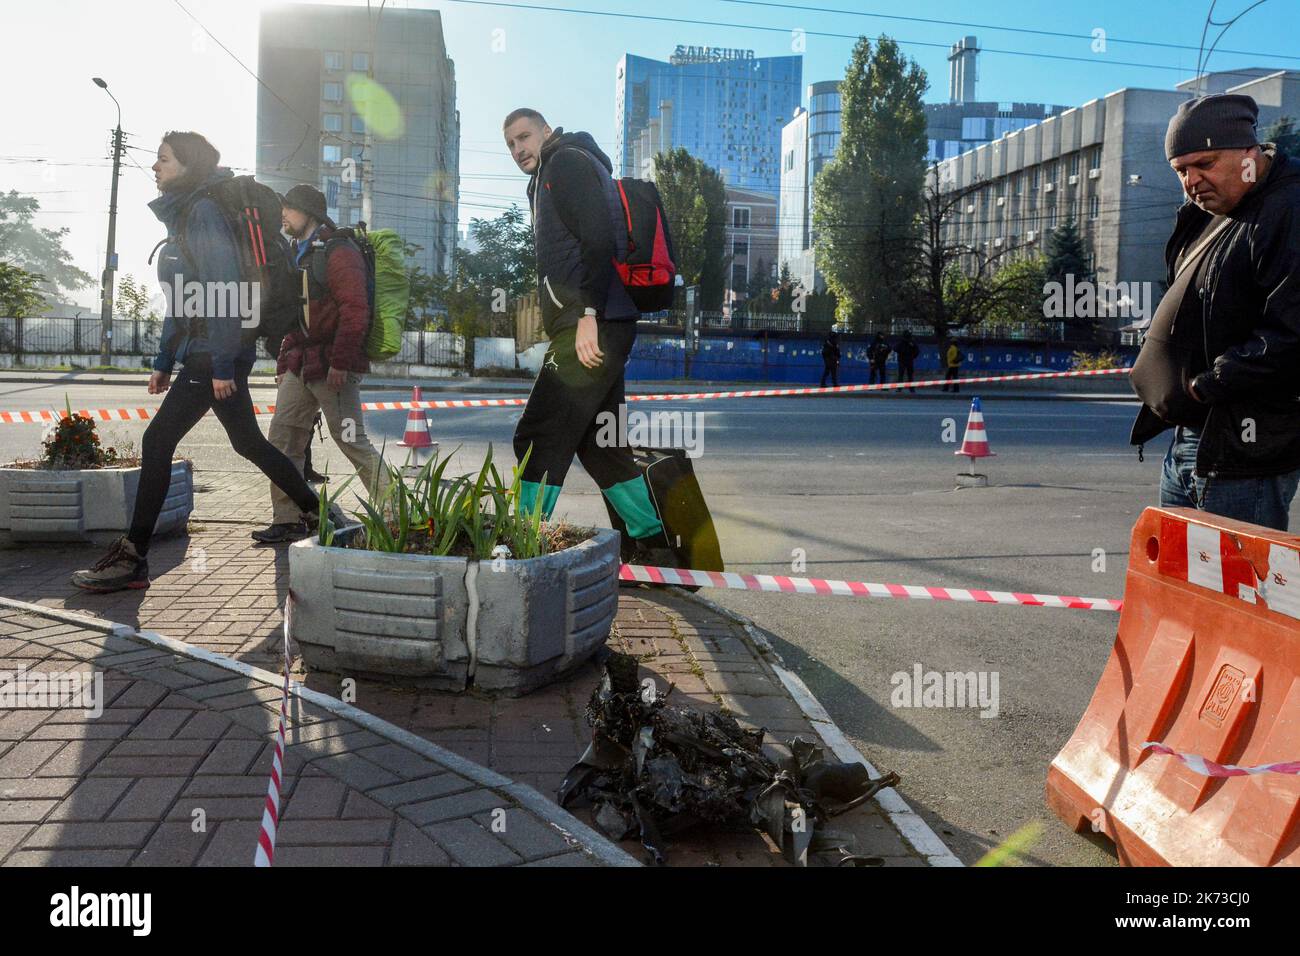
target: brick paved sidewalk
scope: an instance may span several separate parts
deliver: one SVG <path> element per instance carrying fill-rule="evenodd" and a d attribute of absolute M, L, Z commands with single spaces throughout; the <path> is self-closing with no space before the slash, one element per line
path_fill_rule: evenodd
<path fill-rule="evenodd" d="M 196 476 L 199 489 L 189 537 L 157 539 L 149 552 L 153 586 L 147 591 L 91 596 L 70 586 L 67 575 L 88 562 L 85 550 L 51 547 L 0 552 L 2 596 L 70 610 L 164 634 L 196 647 L 276 672 L 280 671 L 281 611 L 289 582 L 286 549 L 253 547 L 247 536 L 251 525 L 265 523 L 265 479 L 260 475 L 205 472 Z M 793 736 L 822 741 L 841 760 L 859 757 L 799 682 L 760 647 L 742 624 L 674 589 L 623 588 L 609 645 L 639 657 L 643 672 L 680 702 L 704 709 L 726 709 L 745 725 L 766 727 L 771 752 L 778 755 Z M 410 690 L 375 682 L 357 681 L 356 707 L 553 798 L 564 773 L 580 756 L 591 736 L 582 712 L 599 678 L 599 668 L 591 662 L 563 680 L 519 699 Z M 880 856 L 887 865 L 956 864 L 950 852 L 893 790 L 885 790 L 874 800 L 834 820 L 833 829 L 853 835 L 858 854 Z M 785 865 L 777 849 L 764 835 L 696 832 L 679 835 L 670 850 L 670 865 Z M 296 657 L 293 674 L 312 689 L 334 698 L 342 694 L 337 674 L 304 674 Z M 623 848 L 639 859 L 643 855 L 634 840 Z"/>
<path fill-rule="evenodd" d="M 80 708 L 0 710 L 0 863 L 9 866 L 40 865 L 249 866 L 253 861 L 269 776 L 280 696 L 273 674 L 247 675 L 142 640 L 8 606 L 0 606 L 0 669 L 32 675 L 76 671 L 103 675 L 103 710 L 97 718 Z M 398 742 L 380 720 L 349 720 L 323 707 L 294 697 L 284 764 L 282 803 L 275 865 L 630 865 L 635 862 L 536 793 L 423 742 Z"/>

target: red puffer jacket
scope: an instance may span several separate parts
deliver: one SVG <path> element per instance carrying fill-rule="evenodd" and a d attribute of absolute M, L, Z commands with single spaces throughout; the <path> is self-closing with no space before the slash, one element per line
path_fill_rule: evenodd
<path fill-rule="evenodd" d="M 306 333 L 297 330 L 285 336 L 280 349 L 277 365 L 277 373 L 295 372 L 307 383 L 324 379 L 330 368 L 364 374 L 370 370 L 365 351 L 365 340 L 369 327 L 369 309 L 365 265 L 360 252 L 351 246 L 341 244 L 332 250 L 327 260 L 326 287 L 321 298 L 314 298 L 309 302 L 310 327 Z M 324 254 L 322 249 L 315 247 L 301 259 L 300 268 L 310 270 L 312 256 Z M 329 226 L 322 226 L 316 239 L 324 243 L 335 233 Z"/>

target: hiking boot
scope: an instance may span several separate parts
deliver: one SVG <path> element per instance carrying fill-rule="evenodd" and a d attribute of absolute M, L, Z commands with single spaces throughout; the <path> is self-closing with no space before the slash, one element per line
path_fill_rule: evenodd
<path fill-rule="evenodd" d="M 147 589 L 150 585 L 147 559 L 141 556 L 132 542 L 124 537 L 113 543 L 107 554 L 89 569 L 75 572 L 70 581 L 77 587 L 96 593 L 109 593 L 125 589 Z"/>
<path fill-rule="evenodd" d="M 303 521 L 297 522 L 275 523 L 266 528 L 251 533 L 251 538 L 255 541 L 265 544 L 276 544 L 297 541 L 307 537 L 311 534 Z"/>

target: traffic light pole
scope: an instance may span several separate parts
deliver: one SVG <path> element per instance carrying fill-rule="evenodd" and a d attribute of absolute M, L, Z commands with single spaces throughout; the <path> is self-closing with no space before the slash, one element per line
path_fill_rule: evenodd
<path fill-rule="evenodd" d="M 101 320 L 102 326 L 100 360 L 101 365 L 106 366 L 111 365 L 112 347 L 112 324 L 114 293 L 114 277 L 117 265 L 117 255 L 115 249 L 116 217 L 117 213 L 118 185 L 123 145 L 123 135 L 120 124 L 114 129 L 114 149 L 107 246 L 104 270 L 102 277 Z"/>

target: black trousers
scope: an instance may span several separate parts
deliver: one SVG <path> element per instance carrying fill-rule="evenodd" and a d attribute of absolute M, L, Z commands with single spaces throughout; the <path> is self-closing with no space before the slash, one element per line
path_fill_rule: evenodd
<path fill-rule="evenodd" d="M 951 383 L 953 393 L 957 393 L 960 391 L 958 381 L 959 371 L 959 367 L 949 367 L 946 372 L 945 383 L 941 390 L 947 392 Z"/>
<path fill-rule="evenodd" d="M 601 366 L 590 370 L 580 363 L 575 352 L 576 327 L 562 330 L 554 336 L 514 434 L 513 445 L 517 460 L 533 447 L 521 480 L 549 485 L 561 487 L 576 454 L 583 467 L 601 489 L 641 477 L 628 446 L 620 444 L 604 447 L 597 441 L 602 411 L 617 417 L 619 406 L 625 402 L 625 366 L 636 338 L 635 321 L 601 321 L 597 324 L 599 349 L 604 353 Z"/>
<path fill-rule="evenodd" d="M 233 450 L 253 463 L 305 511 L 315 511 L 319 505 L 318 497 L 288 458 L 269 443 L 256 422 L 248 386 L 248 370 L 237 370 L 235 395 L 222 401 L 214 401 L 210 365 L 203 356 L 195 356 L 177 372 L 158 412 L 147 427 L 142 440 L 142 471 L 136 497 L 131 528 L 127 536 L 142 555 L 146 553 L 170 482 L 172 459 L 178 443 L 211 408 L 229 436 Z"/>
<path fill-rule="evenodd" d="M 914 368 L 913 363 L 904 363 L 900 361 L 899 366 L 898 382 L 914 382 Z"/>
<path fill-rule="evenodd" d="M 838 387 L 838 362 L 824 362 L 824 370 L 819 387 L 826 387 L 826 380 L 828 376 L 831 378 L 833 387 Z"/>
<path fill-rule="evenodd" d="M 868 384 L 874 384 L 878 382 L 881 384 L 886 384 L 886 372 L 884 363 L 870 363 L 869 370 L 869 380 Z"/>

